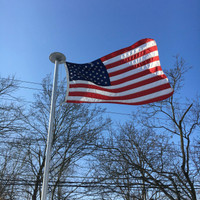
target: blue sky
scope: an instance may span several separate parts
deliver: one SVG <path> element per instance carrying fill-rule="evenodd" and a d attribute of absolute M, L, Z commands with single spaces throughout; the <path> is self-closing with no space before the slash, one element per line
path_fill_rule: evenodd
<path fill-rule="evenodd" d="M 199 80 L 200 70 L 199 62 L 200 42 L 200 0 L 93 0 L 0 0 L 0 73 L 1 77 L 5 77 L 9 75 L 14 75 L 18 79 L 26 81 L 40 82 L 49 73 L 53 74 L 54 66 L 49 60 L 50 53 L 57 51 L 61 52 L 65 54 L 69 62 L 83 63 L 92 61 L 116 50 L 129 46 L 139 40 L 145 38 L 152 38 L 156 40 L 158 47 L 160 57 L 161 65 L 164 71 L 173 64 L 173 56 L 178 54 L 184 58 L 189 65 L 193 66 L 192 70 L 187 74 L 183 94 L 189 97 L 193 97 L 199 92 L 200 78 Z M 109 111 L 117 111 L 125 113 L 130 113 L 134 108 L 134 106 L 108 104 L 107 107 Z M 22 90 L 21 96 L 29 94 L 29 99 L 34 91 Z M 60 76 L 65 78 L 65 71 L 64 66 L 60 66 Z"/>

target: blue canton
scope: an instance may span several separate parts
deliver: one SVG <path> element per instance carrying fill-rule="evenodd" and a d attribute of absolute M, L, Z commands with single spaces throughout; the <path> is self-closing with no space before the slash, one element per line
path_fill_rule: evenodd
<path fill-rule="evenodd" d="M 110 79 L 107 71 L 106 68 L 99 58 L 98 59 L 90 63 L 82 64 L 78 64 L 74 63 L 66 62 L 69 72 L 69 79 L 70 81 L 77 80 L 82 80 L 89 81 L 101 86 L 110 86 Z"/>

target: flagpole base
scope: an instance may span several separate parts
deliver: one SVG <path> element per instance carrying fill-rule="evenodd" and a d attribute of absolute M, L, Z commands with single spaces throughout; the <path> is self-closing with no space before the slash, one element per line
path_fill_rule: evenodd
<path fill-rule="evenodd" d="M 51 53 L 49 57 L 50 61 L 53 63 L 55 63 L 55 61 L 58 61 L 60 64 L 65 62 L 66 60 L 66 59 L 65 55 L 59 52 L 53 52 L 55 53 Z"/>

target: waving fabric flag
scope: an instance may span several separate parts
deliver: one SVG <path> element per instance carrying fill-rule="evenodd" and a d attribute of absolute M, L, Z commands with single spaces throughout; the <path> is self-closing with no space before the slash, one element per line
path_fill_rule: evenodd
<path fill-rule="evenodd" d="M 69 75 L 69 87 L 66 102 L 73 103 L 113 103 L 134 105 L 138 105 L 150 103 L 163 100 L 169 97 L 173 94 L 173 90 L 170 85 L 166 76 L 161 69 L 157 47 L 156 42 L 152 39 L 142 39 L 129 47 L 121 49 L 105 56 L 92 62 L 84 64 L 79 64 L 66 62 L 67 71 Z"/>

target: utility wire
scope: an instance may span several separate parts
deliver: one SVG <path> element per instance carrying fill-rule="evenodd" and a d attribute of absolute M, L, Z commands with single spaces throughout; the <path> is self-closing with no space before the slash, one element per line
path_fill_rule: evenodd
<path fill-rule="evenodd" d="M 49 184 L 49 186 L 68 187 L 87 187 L 91 188 L 102 187 L 108 187 L 108 186 L 112 188 L 112 187 L 117 188 L 115 187 L 128 188 L 126 187 L 133 188 L 138 188 L 138 186 L 144 186 L 150 188 L 159 188 L 159 186 L 151 184 L 134 182 L 132 184 L 131 181 L 128 185 L 125 183 L 117 183 L 117 184 L 113 182 L 101 183 L 100 181 L 81 182 L 79 181 L 61 181 L 57 184 L 53 183 L 56 181 L 51 181 L 50 179 Z M 13 179 L 0 179 L 0 181 L 5 182 L 6 182 L 5 184 L 10 186 L 12 185 L 16 185 L 21 186 L 19 185 L 26 186 L 33 186 L 38 182 L 33 180 Z M 170 184 L 165 184 L 165 187 L 174 187 L 174 185 Z M 194 185 L 195 189 L 199 189 L 200 187 L 200 185 Z M 42 183 L 43 182 L 39 182 L 38 183 L 41 187 Z M 127 179 L 122 179 L 125 180 Z M 181 185 L 180 188 L 181 190 Z"/>
<path fill-rule="evenodd" d="M 33 104 L 35 102 L 31 101 L 22 100 L 20 99 L 21 100 L 7 98 L 3 97 L 0 97 L 0 99 L 8 101 L 13 101 L 21 103 L 23 103 L 21 102 Z M 101 112 L 111 114 L 121 115 L 132 116 L 132 114 L 124 113 L 117 112 L 103 111 L 98 111 Z"/>

